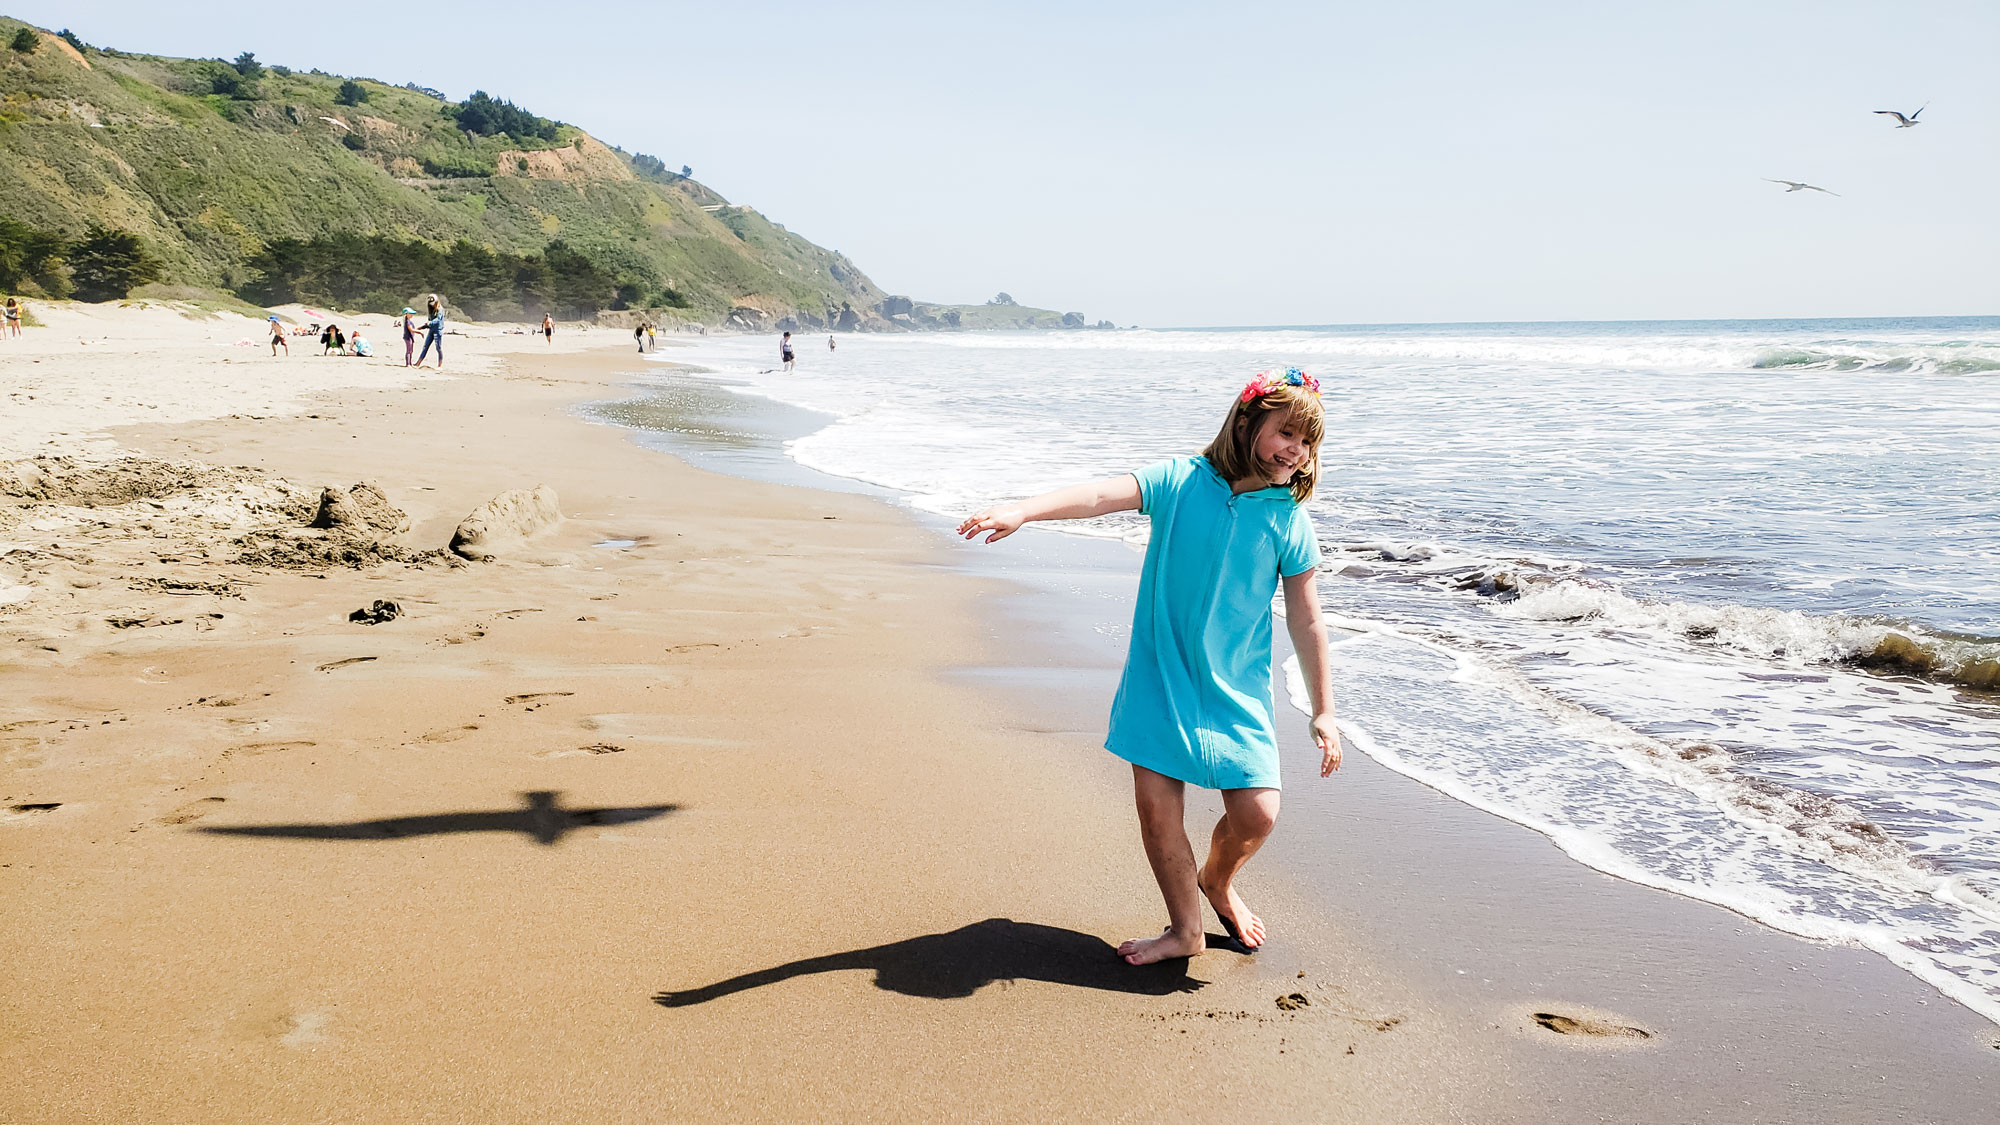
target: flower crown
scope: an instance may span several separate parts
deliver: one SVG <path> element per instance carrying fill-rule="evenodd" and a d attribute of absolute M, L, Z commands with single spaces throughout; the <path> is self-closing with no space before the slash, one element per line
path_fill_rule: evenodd
<path fill-rule="evenodd" d="M 1275 392 L 1282 386 L 1300 387 L 1317 397 L 1320 393 L 1320 383 L 1315 377 L 1296 367 L 1259 371 L 1244 387 L 1240 395 L 1240 402 L 1248 402 L 1255 398 Z"/>

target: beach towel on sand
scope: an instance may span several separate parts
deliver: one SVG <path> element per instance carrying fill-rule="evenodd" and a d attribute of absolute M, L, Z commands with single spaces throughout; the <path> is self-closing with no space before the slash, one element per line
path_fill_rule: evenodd
<path fill-rule="evenodd" d="M 1212 790 L 1280 786 L 1270 687 L 1272 660 L 1272 601 L 1280 578 L 1316 568 L 1319 548 L 1310 519 L 1284 486 L 1237 493 L 1204 457 L 1187 457 L 1152 465 L 1135 473 L 1142 494 L 1140 511 L 1151 519 L 1151 535 L 1143 565 L 1127 661 L 1111 713 L 1106 749 L 1131 763 Z"/>

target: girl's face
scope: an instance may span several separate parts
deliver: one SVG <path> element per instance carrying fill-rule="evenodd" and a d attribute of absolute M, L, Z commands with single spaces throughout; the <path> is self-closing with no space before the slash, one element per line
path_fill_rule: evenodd
<path fill-rule="evenodd" d="M 1275 486 L 1288 485 L 1296 472 L 1307 465 L 1312 452 L 1305 439 L 1303 429 L 1295 423 L 1292 411 L 1288 410 L 1281 414 L 1275 412 L 1264 415 L 1253 437 L 1252 454 L 1256 473 Z"/>

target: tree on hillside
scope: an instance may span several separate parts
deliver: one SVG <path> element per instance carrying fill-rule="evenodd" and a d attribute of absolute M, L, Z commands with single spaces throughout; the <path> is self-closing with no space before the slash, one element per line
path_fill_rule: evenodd
<path fill-rule="evenodd" d="M 460 128 L 477 135 L 488 136 L 504 133 L 517 140 L 539 139 L 553 142 L 557 136 L 557 124 L 528 112 L 508 101 L 491 97 L 483 91 L 476 91 L 466 101 L 455 106 L 445 106 L 443 112 L 456 120 Z"/>
<path fill-rule="evenodd" d="M 147 252 L 137 236 L 129 232 L 112 230 L 93 223 L 83 239 L 71 246 L 65 256 L 71 271 L 71 281 L 77 298 L 87 301 L 104 301 L 123 298 L 133 289 L 159 277 L 159 265 Z"/>
<path fill-rule="evenodd" d="M 86 44 L 69 29 L 64 28 L 57 35 L 80 53 L 86 49 Z"/>
<path fill-rule="evenodd" d="M 338 104 L 349 106 L 355 106 L 369 100 L 369 94 L 366 88 L 352 79 L 347 79 L 342 82 L 335 99 Z"/>
<path fill-rule="evenodd" d="M 692 179 L 692 171 L 690 166 L 684 164 L 680 172 L 680 176 L 684 179 Z"/>
<path fill-rule="evenodd" d="M 25 26 L 18 29 L 9 44 L 12 50 L 25 54 L 33 53 L 40 45 L 40 35 L 31 28 Z"/>
<path fill-rule="evenodd" d="M 265 68 L 255 58 L 253 53 L 246 51 L 238 55 L 233 63 L 234 68 L 245 80 L 251 80 L 261 76 Z"/>
<path fill-rule="evenodd" d="M 59 234 L 33 229 L 15 220 L 0 215 L 0 290 L 17 291 L 24 282 L 32 282 L 49 297 L 65 297 L 69 291 L 69 284 L 61 263 L 65 242 Z"/>
<path fill-rule="evenodd" d="M 1014 298 L 1009 294 L 1003 291 L 999 293 L 993 298 L 986 302 L 988 305 L 1005 306 L 1013 306 L 1017 304 Z"/>
<path fill-rule="evenodd" d="M 210 93 L 231 97 L 245 97 L 245 85 L 241 76 L 226 63 L 210 77 Z"/>

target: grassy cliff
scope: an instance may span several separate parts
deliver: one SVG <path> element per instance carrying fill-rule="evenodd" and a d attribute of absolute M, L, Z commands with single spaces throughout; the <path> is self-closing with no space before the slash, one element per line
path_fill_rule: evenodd
<path fill-rule="evenodd" d="M 760 329 L 788 317 L 800 326 L 889 327 L 878 311 L 885 296 L 854 264 L 647 158 L 633 158 L 577 129 L 489 99 L 453 104 L 431 90 L 237 61 L 180 59 L 77 46 L 36 30 L 30 50 L 20 22 L 0 17 L 0 217 L 74 238 L 94 224 L 137 234 L 169 283 L 236 290 L 256 282 L 253 264 L 268 246 L 338 235 L 374 236 L 447 245 L 466 241 L 505 255 L 540 255 L 556 240 L 621 282 L 621 302 L 671 305 L 670 315 Z"/>

